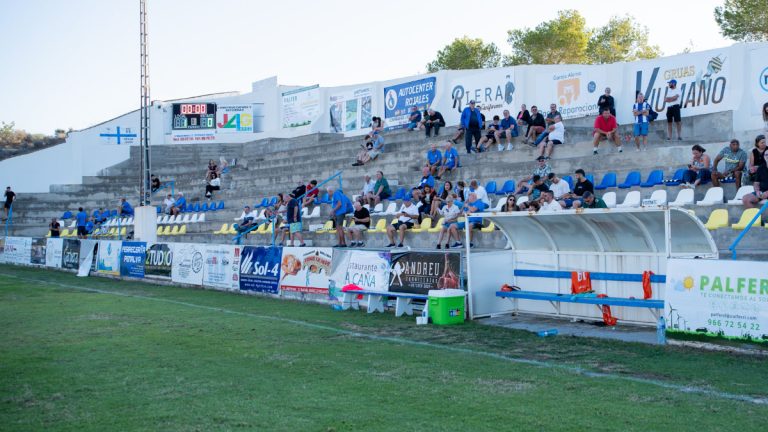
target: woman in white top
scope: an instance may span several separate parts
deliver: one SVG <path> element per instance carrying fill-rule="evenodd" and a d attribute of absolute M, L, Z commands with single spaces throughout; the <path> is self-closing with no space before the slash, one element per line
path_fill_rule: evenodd
<path fill-rule="evenodd" d="M 700 184 L 702 180 L 711 178 L 711 161 L 709 156 L 705 154 L 705 149 L 697 144 L 692 147 L 692 160 L 683 176 L 683 182 L 682 187 L 694 188 Z"/>

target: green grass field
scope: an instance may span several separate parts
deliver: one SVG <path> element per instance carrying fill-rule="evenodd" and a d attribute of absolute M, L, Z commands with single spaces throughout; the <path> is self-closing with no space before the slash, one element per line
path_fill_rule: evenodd
<path fill-rule="evenodd" d="M 99 278 L 79 278 L 67 273 L 0 265 L 0 431 L 27 430 L 127 431 L 132 430 L 195 431 L 225 430 L 304 431 L 448 430 L 453 431 L 601 430 L 684 431 L 764 430 L 768 409 L 768 358 L 570 337 L 539 338 L 533 334 L 474 323 L 451 327 L 415 326 L 413 318 L 396 318 L 392 315 L 334 311 L 327 306 Z"/>

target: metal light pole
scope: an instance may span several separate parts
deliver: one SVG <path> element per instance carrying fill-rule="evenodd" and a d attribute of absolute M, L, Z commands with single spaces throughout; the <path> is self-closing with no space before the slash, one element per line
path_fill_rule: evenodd
<path fill-rule="evenodd" d="M 147 17 L 146 0 L 140 0 L 140 57 L 141 93 L 140 116 L 140 135 L 141 157 L 141 175 L 139 205 L 149 205 L 150 201 L 151 185 L 149 137 L 150 94 L 148 64 L 147 45 Z"/>

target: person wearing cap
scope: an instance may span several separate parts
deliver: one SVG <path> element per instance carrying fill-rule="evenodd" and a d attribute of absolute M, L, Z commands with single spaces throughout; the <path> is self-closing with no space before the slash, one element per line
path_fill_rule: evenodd
<path fill-rule="evenodd" d="M 677 87 L 677 81 L 673 79 L 668 82 L 668 88 L 664 99 L 666 104 L 667 132 L 667 141 L 672 140 L 672 123 L 674 122 L 676 125 L 678 140 L 682 140 L 681 135 L 681 114 L 682 94 Z"/>
<path fill-rule="evenodd" d="M 234 225 L 234 229 L 239 233 L 245 232 L 252 228 L 255 224 L 256 216 L 255 214 L 247 204 L 244 208 L 240 218 L 240 223 Z"/>
<path fill-rule="evenodd" d="M 608 109 L 604 109 L 597 117 L 594 123 L 593 142 L 593 155 L 597 155 L 599 143 L 604 140 L 612 140 L 619 153 L 623 152 L 621 143 L 618 132 L 618 124 L 615 117 L 610 112 Z"/>
<path fill-rule="evenodd" d="M 445 121 L 441 113 L 431 108 L 429 108 L 426 112 L 420 127 L 425 129 L 425 134 L 427 138 L 431 137 L 431 133 L 434 129 L 434 135 L 436 138 L 439 134 L 439 129 L 446 125 Z"/>
<path fill-rule="evenodd" d="M 735 179 L 735 185 L 738 190 L 741 186 L 742 182 L 742 175 L 748 159 L 747 153 L 740 147 L 740 142 L 736 139 L 732 139 L 729 144 L 718 153 L 713 162 L 711 176 L 712 184 L 716 187 L 720 186 L 720 180 L 731 178 Z M 718 171 L 717 168 L 721 160 L 724 160 L 724 171 Z"/>
<path fill-rule="evenodd" d="M 395 232 L 398 232 L 399 236 L 399 241 L 397 247 L 403 247 L 403 243 L 406 230 L 413 228 L 414 225 L 419 216 L 419 212 L 417 208 L 410 199 L 405 199 L 401 207 L 396 215 L 398 219 L 396 223 L 387 226 L 387 234 L 390 243 L 385 247 L 396 247 L 394 239 Z"/>
<path fill-rule="evenodd" d="M 531 175 L 524 178 L 517 182 L 517 186 L 515 191 L 512 195 L 517 195 L 522 193 L 533 181 L 534 177 L 538 175 L 542 179 L 546 179 L 548 175 L 552 172 L 551 168 L 547 162 L 546 157 L 540 156 L 536 159 L 537 163 L 536 166 L 533 170 Z"/>
<path fill-rule="evenodd" d="M 465 145 L 467 153 L 471 154 L 473 147 L 473 138 L 475 145 L 478 145 L 481 139 L 481 131 L 483 122 L 483 118 L 481 117 L 480 110 L 476 108 L 476 104 L 474 100 L 470 100 L 468 105 L 462 112 L 460 120 L 460 124 L 464 131 Z"/>
<path fill-rule="evenodd" d="M 417 106 L 412 106 L 408 121 L 409 121 L 407 128 L 410 132 L 418 128 L 422 119 L 422 115 Z"/>
<path fill-rule="evenodd" d="M 607 109 L 610 111 L 611 115 L 616 116 L 615 105 L 615 101 L 612 95 L 611 96 L 611 91 L 610 87 L 605 87 L 604 94 L 600 96 L 597 103 L 599 112 L 603 112 L 603 110 Z"/>

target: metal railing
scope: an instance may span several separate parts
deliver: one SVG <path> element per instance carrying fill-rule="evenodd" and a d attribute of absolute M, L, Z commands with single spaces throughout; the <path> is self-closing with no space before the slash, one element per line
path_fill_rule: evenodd
<path fill-rule="evenodd" d="M 730 246 L 729 249 L 732 253 L 732 259 L 735 260 L 737 259 L 737 254 L 736 249 L 738 245 L 745 235 L 747 234 L 754 224 L 768 208 L 768 200 L 759 210 L 739 235 Z"/>
<path fill-rule="evenodd" d="M 164 189 L 169 188 L 171 189 L 171 196 L 175 195 L 175 180 L 169 180 L 171 181 L 163 182 L 159 188 L 154 191 L 150 192 L 153 194 L 158 192 Z"/>

